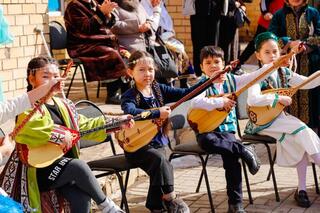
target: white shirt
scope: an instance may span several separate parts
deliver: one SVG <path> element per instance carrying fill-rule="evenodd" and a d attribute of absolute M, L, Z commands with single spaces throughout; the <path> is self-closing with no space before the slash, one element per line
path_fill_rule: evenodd
<path fill-rule="evenodd" d="M 25 93 L 12 99 L 1 102 L 0 103 L 0 124 L 2 124 L 6 122 L 7 120 L 12 119 L 17 115 L 18 115 L 28 109 L 31 108 L 31 104 L 27 93 Z"/>
<path fill-rule="evenodd" d="M 206 97 L 206 91 L 204 91 L 204 92 L 197 96 L 191 100 L 191 108 L 196 108 L 203 109 L 209 111 L 216 109 L 221 108 L 224 106 L 223 97 L 211 98 Z M 272 66 L 274 64 L 268 64 L 270 65 L 266 65 L 262 68 L 256 71 L 251 73 L 247 73 L 239 76 L 235 75 L 234 76 L 237 90 L 241 89 L 243 87 L 262 73 Z M 212 85 L 218 90 L 219 94 L 224 94 L 223 87 L 223 83 L 219 83 L 219 84 L 216 83 Z M 267 75 L 259 81 L 259 82 L 263 80 L 271 74 Z"/>
<path fill-rule="evenodd" d="M 248 105 L 253 106 L 263 106 L 272 105 L 276 96 L 273 94 L 263 94 L 261 93 L 261 89 L 259 84 L 256 84 L 248 89 L 248 97 L 247 101 Z M 307 79 L 309 78 L 293 72 L 289 79 L 288 83 L 291 87 L 299 85 Z M 320 85 L 320 77 L 317 77 L 317 78 L 307 84 L 303 87 L 300 89 L 311 89 L 316 87 Z M 278 76 L 278 72 L 272 72 L 271 77 L 275 79 L 279 78 Z M 310 77 L 320 72 L 320 70 L 311 75 Z"/>
<path fill-rule="evenodd" d="M 0 124 L 2 124 L 6 122 L 7 120 L 14 119 L 16 115 L 20 114 L 21 113 L 30 108 L 31 108 L 31 104 L 27 93 L 25 93 L 21 95 L 14 98 L 10 100 L 7 100 L 3 102 L 0 102 Z M 0 154 L 0 165 L 5 162 L 3 158 L 1 151 Z M 5 156 L 5 160 L 7 160 L 8 156 Z"/>

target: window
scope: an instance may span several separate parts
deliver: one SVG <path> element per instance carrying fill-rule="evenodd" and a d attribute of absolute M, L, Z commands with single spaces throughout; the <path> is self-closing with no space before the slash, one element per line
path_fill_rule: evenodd
<path fill-rule="evenodd" d="M 48 7 L 49 15 L 52 16 L 59 16 L 63 15 L 64 7 L 64 0 L 48 0 Z"/>

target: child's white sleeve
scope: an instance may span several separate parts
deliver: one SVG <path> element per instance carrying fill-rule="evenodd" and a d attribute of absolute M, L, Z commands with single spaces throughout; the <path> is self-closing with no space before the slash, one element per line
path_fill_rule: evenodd
<path fill-rule="evenodd" d="M 278 95 L 276 94 L 262 94 L 261 92 L 260 85 L 258 84 L 256 84 L 254 85 L 248 89 L 248 93 L 247 104 L 250 106 L 265 106 L 270 105 L 271 107 L 277 103 L 278 101 Z"/>
<path fill-rule="evenodd" d="M 307 77 L 302 75 L 300 75 L 296 73 L 292 73 L 292 75 L 290 79 L 289 80 L 289 85 L 292 86 L 296 86 L 300 84 L 309 78 L 320 73 L 320 70 Z M 320 85 L 320 76 L 319 76 L 312 81 L 307 84 L 303 87 L 300 89 L 311 89 L 316 87 Z"/>
<path fill-rule="evenodd" d="M 18 115 L 28 109 L 31 108 L 31 104 L 27 93 L 25 93 L 21 95 L 14 98 L 10 100 L 6 100 L 6 101 L 0 103 L 0 125 L 8 120 L 12 119 L 17 115 Z"/>
<path fill-rule="evenodd" d="M 261 68 L 255 71 L 250 73 L 246 73 L 242 75 L 236 76 L 238 75 L 234 75 L 237 90 L 241 89 L 243 87 L 259 76 L 261 74 L 274 65 L 272 64 L 266 64 Z M 265 79 L 266 78 L 273 73 L 273 70 L 271 73 L 270 71 L 268 75 L 266 75 L 257 82 L 255 83 L 258 83 Z"/>
<path fill-rule="evenodd" d="M 224 105 L 223 98 L 221 97 L 214 98 L 210 98 L 206 97 L 206 93 L 204 90 L 204 92 L 200 94 L 191 100 L 191 108 L 195 108 L 202 109 L 210 111 L 218 108 L 222 108 Z"/>

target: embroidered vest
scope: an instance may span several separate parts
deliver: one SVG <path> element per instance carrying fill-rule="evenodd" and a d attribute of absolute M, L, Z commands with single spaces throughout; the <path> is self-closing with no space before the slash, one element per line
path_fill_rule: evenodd
<path fill-rule="evenodd" d="M 291 76 L 291 71 L 287 68 L 281 68 L 279 69 L 276 77 L 272 75 L 273 76 L 270 76 L 266 79 L 260 83 L 261 91 L 274 88 L 288 88 L 289 86 L 288 84 L 290 76 Z"/>
<path fill-rule="evenodd" d="M 292 70 L 291 72 L 288 68 L 279 68 L 276 76 L 270 76 L 266 79 L 260 83 L 261 91 L 274 88 L 274 89 L 279 88 L 288 88 L 289 86 L 289 80 L 292 74 Z M 274 121 L 274 120 L 269 122 L 269 123 L 260 126 L 255 124 L 249 120 L 244 131 L 245 133 L 250 134 L 255 134 L 271 126 Z"/>
<path fill-rule="evenodd" d="M 226 118 L 221 124 L 215 131 L 224 132 L 236 132 L 237 128 L 237 121 L 235 109 L 232 109 Z M 234 76 L 231 74 L 227 74 L 227 79 L 224 81 L 223 86 L 223 90 L 225 94 L 227 93 L 231 93 L 236 91 L 236 84 Z M 219 95 L 219 93 L 214 86 L 213 86 L 206 90 L 206 96 Z"/>

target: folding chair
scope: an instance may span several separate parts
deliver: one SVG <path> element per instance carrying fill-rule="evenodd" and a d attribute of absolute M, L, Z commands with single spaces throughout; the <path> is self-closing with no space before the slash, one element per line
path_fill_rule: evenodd
<path fill-rule="evenodd" d="M 105 141 L 107 141 L 110 143 L 113 155 L 99 159 L 86 162 L 92 170 L 102 172 L 96 175 L 96 178 L 98 178 L 110 175 L 115 174 L 117 177 L 122 195 L 121 208 L 125 207 L 126 212 L 129 213 L 129 209 L 127 200 L 126 195 L 127 186 L 130 173 L 130 169 L 136 168 L 129 164 L 125 158 L 124 154 L 116 154 L 114 144 L 111 136 L 109 135 Z M 98 106 L 91 102 L 86 100 L 83 100 L 76 103 L 77 110 L 79 114 L 83 114 L 87 117 L 95 117 L 100 116 L 104 114 Z M 84 140 L 80 140 L 80 148 L 91 147 L 89 146 L 97 145 L 97 143 L 90 141 Z M 122 172 L 126 171 L 125 184 L 123 180 L 121 173 Z"/>
<path fill-rule="evenodd" d="M 198 184 L 196 189 L 196 193 L 198 193 L 200 188 L 203 176 L 204 176 L 206 184 L 207 192 L 210 205 L 212 212 L 215 212 L 210 186 L 209 180 L 206 168 L 209 157 L 210 154 L 201 149 L 201 147 L 195 142 L 183 144 L 177 144 L 179 143 L 179 139 L 176 130 L 181 129 L 183 128 L 185 123 L 185 119 L 184 115 L 178 115 L 171 116 L 170 120 L 172 125 L 172 129 L 174 134 L 174 138 L 178 143 L 174 146 L 173 147 L 170 140 L 169 147 L 172 152 L 169 157 L 169 161 L 173 160 L 172 159 L 184 156 L 191 155 L 198 156 L 201 161 L 202 168 L 202 172 L 199 178 Z"/>
<path fill-rule="evenodd" d="M 66 49 L 67 45 L 67 34 L 66 30 L 62 24 L 56 21 L 53 21 L 49 23 L 50 39 L 50 43 L 51 51 L 53 50 L 57 50 Z M 76 75 L 78 69 L 79 67 L 82 79 L 82 81 L 87 101 L 88 100 L 89 100 L 88 92 L 86 82 L 85 74 L 83 66 L 81 60 L 78 58 L 72 58 L 74 64 L 73 66 L 75 69 L 70 82 L 66 95 L 67 98 L 73 84 L 74 79 Z M 61 69 L 65 68 L 69 61 L 69 59 L 62 59 L 58 61 Z M 99 96 L 100 86 L 100 82 L 98 82 L 97 97 Z"/>

